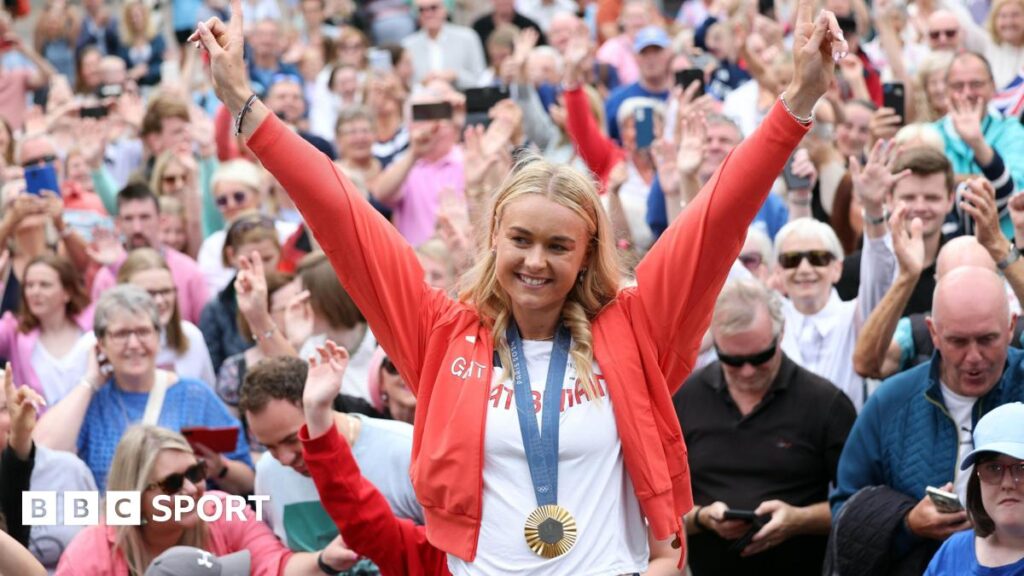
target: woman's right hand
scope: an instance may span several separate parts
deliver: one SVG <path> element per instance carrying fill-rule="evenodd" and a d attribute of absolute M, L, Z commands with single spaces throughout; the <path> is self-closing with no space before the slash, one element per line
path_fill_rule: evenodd
<path fill-rule="evenodd" d="M 823 10 L 814 18 L 815 0 L 799 0 L 797 11 L 793 50 L 794 58 L 794 72 L 792 81 L 785 92 L 787 104 L 796 115 L 803 117 L 809 117 L 819 99 L 833 82 L 835 75 L 835 64 L 850 51 L 833 12 Z"/>
<path fill-rule="evenodd" d="M 103 385 L 105 378 L 103 369 L 105 362 L 104 354 L 100 351 L 98 343 L 93 348 L 89 355 L 87 369 L 84 378 L 93 390 L 97 390 Z"/>
<path fill-rule="evenodd" d="M 233 116 L 237 115 L 252 92 L 247 79 L 246 68 L 243 53 L 244 48 L 243 17 L 241 0 L 231 0 L 230 5 L 231 16 L 227 25 L 216 16 L 198 24 L 197 31 L 188 38 L 191 43 L 197 41 L 210 55 L 211 80 L 216 96 L 227 105 Z"/>
<path fill-rule="evenodd" d="M 235 281 L 236 299 L 239 310 L 246 319 L 252 325 L 254 319 L 263 316 L 269 317 L 268 302 L 268 291 L 262 258 L 259 253 L 254 251 L 249 257 L 243 255 L 239 259 L 238 273 Z M 255 332 L 259 327 L 251 326 Z"/>

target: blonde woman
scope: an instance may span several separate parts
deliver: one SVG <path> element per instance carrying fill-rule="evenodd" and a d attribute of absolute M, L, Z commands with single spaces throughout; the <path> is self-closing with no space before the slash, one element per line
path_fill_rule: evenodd
<path fill-rule="evenodd" d="M 158 34 L 153 22 L 149 7 L 141 0 L 129 0 L 123 4 L 119 27 L 121 42 L 120 56 L 126 63 L 128 70 L 128 77 L 141 86 L 154 86 L 159 84 L 161 79 L 161 66 L 166 48 L 166 44 L 161 34 Z"/>
<path fill-rule="evenodd" d="M 221 513 L 212 521 L 203 521 L 195 511 L 184 514 L 177 520 L 157 521 L 152 518 L 161 512 L 153 505 L 157 496 L 184 496 L 198 503 L 204 496 L 205 514 L 211 514 L 219 504 L 212 502 L 210 496 L 221 500 L 219 506 L 223 510 L 225 493 L 215 491 L 206 494 L 207 462 L 197 458 L 188 442 L 178 433 L 156 426 L 136 425 L 126 431 L 117 446 L 110 469 L 108 490 L 141 492 L 142 496 L 141 513 L 143 521 L 140 526 L 109 526 L 102 522 L 81 532 L 65 551 L 55 573 L 62 576 L 141 576 L 156 557 L 173 546 L 193 546 L 220 556 L 244 550 L 249 551 L 251 574 L 264 576 L 277 575 L 323 575 L 317 564 L 318 555 L 311 553 L 294 554 L 277 539 L 266 524 L 258 520 L 252 509 L 247 507 L 242 512 L 245 518 Z M 326 565 L 338 568 L 352 564 L 355 555 L 335 539 L 319 556 Z"/>
<path fill-rule="evenodd" d="M 177 250 L 194 258 L 196 257 L 205 238 L 204 230 L 203 205 L 204 196 L 199 187 L 199 171 L 197 163 L 190 155 L 180 154 L 176 151 L 165 151 L 156 158 L 149 184 L 151 189 L 160 199 L 171 198 L 177 201 L 182 211 L 182 220 L 185 242 L 182 247 L 172 246 Z M 161 227 L 163 230 L 165 212 L 161 201 Z"/>
<path fill-rule="evenodd" d="M 811 110 L 833 78 L 833 58 L 848 50 L 833 15 L 823 11 L 814 22 L 812 0 L 801 1 L 794 80 L 759 130 L 733 152 L 714 179 L 662 237 L 637 270 L 636 287 L 623 289 L 610 225 L 592 181 L 573 169 L 524 158 L 493 196 L 478 261 L 457 301 L 423 283 L 423 271 L 412 249 L 333 166 L 253 98 L 243 71 L 241 7 L 233 0 L 231 23 L 201 22 L 196 36 L 210 53 L 212 77 L 220 98 L 239 119 L 250 148 L 293 198 L 338 275 L 417 399 L 412 481 L 425 512 L 428 540 L 446 553 L 453 574 L 634 574 L 648 567 L 648 528 L 659 541 L 683 545 L 682 516 L 692 508 L 686 456 L 671 398 L 692 367 L 717 294 L 740 249 L 747 228 L 768 193 L 772 181 L 807 130 Z"/>

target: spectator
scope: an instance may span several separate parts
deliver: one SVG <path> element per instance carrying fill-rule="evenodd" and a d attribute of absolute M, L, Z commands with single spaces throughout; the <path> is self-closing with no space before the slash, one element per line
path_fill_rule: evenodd
<path fill-rule="evenodd" d="M 30 260 L 25 267 L 20 306 L 17 315 L 7 311 L 0 320 L 0 357 L 9 358 L 15 381 L 20 382 L 29 387 L 46 400 L 48 406 L 53 406 L 77 385 L 85 374 L 91 346 L 81 337 L 90 330 L 91 316 L 85 312 L 90 302 L 79 273 L 67 259 L 51 254 L 43 254 Z"/>
<path fill-rule="evenodd" d="M 373 118 L 369 109 L 361 106 L 350 108 L 341 112 L 336 122 L 335 142 L 339 151 L 339 159 L 336 163 L 346 174 L 355 181 L 364 183 L 362 189 L 368 198 L 368 184 L 381 173 L 382 167 L 380 161 L 374 156 L 375 134 Z"/>
<path fill-rule="evenodd" d="M 836 491 L 831 498 L 834 518 L 840 513 L 852 520 L 851 528 L 834 542 L 841 554 L 856 554 L 857 543 L 881 538 L 889 544 L 882 547 L 892 551 L 891 564 L 921 573 L 940 543 L 952 534 L 969 527 L 966 512 L 941 512 L 925 494 L 926 485 L 954 489 L 962 497 L 969 475 L 957 473 L 958 465 L 973 447 L 972 433 L 981 417 L 1001 405 L 1024 400 L 1024 352 L 1007 349 L 1012 332 L 1012 321 L 1002 280 L 990 270 L 967 267 L 951 271 L 938 282 L 929 327 L 937 352 L 930 361 L 884 381 L 869 401 L 855 423 L 840 460 Z M 891 496 L 891 505 L 883 508 L 872 507 L 873 498 L 853 496 L 864 488 L 881 486 Z M 868 522 L 864 514 L 869 513 L 876 519 Z M 870 559 L 860 556 L 861 564 Z"/>
<path fill-rule="evenodd" d="M 166 48 L 163 37 L 157 31 L 151 17 L 148 6 L 141 0 L 129 0 L 124 3 L 119 24 L 122 46 L 120 55 L 127 65 L 129 78 L 142 86 L 154 86 L 160 83 L 162 65 Z"/>
<path fill-rule="evenodd" d="M 471 28 L 446 23 L 447 9 L 441 0 L 416 0 L 416 6 L 419 16 L 420 30 L 404 39 L 402 44 L 412 58 L 414 71 L 413 82 L 425 84 L 435 77 L 461 88 L 475 87 L 486 66 L 482 41 Z"/>
<path fill-rule="evenodd" d="M 748 231 L 746 239 L 738 257 L 739 262 L 750 272 L 753 277 L 768 287 L 773 287 L 773 277 L 775 264 L 773 258 L 773 247 L 771 239 L 761 230 L 753 225 Z"/>
<path fill-rule="evenodd" d="M 76 74 L 64 77 L 74 80 L 74 93 L 80 95 L 91 95 L 95 94 L 101 83 L 100 65 L 103 55 L 99 48 L 94 46 L 87 46 L 77 52 L 75 70 Z M 62 76 L 63 71 L 58 70 Z"/>
<path fill-rule="evenodd" d="M 73 542 L 63 556 L 56 575 L 119 576 L 145 573 L 151 562 L 169 548 L 180 544 L 197 546 L 215 555 L 224 555 L 243 550 L 249 551 L 252 574 L 283 575 L 321 575 L 318 559 L 326 566 L 351 566 L 355 556 L 337 540 L 331 542 L 320 554 L 294 554 L 276 539 L 264 523 L 257 520 L 253 510 L 246 508 L 241 519 L 233 514 L 217 514 L 217 521 L 203 522 L 195 510 L 166 521 L 152 520 L 159 512 L 153 505 L 157 496 L 183 496 L 197 503 L 206 493 L 206 474 L 212 471 L 208 462 L 198 458 L 190 445 L 179 433 L 149 425 L 137 425 L 128 429 L 117 446 L 111 466 L 111 490 L 128 490 L 142 492 L 141 514 L 147 521 L 138 526 L 111 526 L 104 523 L 86 528 Z M 213 491 L 208 494 L 218 499 L 220 503 L 204 502 L 206 515 L 226 506 L 222 493 Z"/>
<path fill-rule="evenodd" d="M 248 371 L 239 400 L 239 408 L 259 442 L 267 447 L 268 453 L 261 458 L 257 467 L 255 493 L 269 496 L 268 522 L 281 541 L 297 552 L 317 550 L 337 535 L 337 528 L 326 517 L 314 484 L 303 460 L 299 432 L 305 423 L 302 399 L 308 365 L 297 358 L 279 357 L 266 359 Z M 422 511 L 416 500 L 407 472 L 411 459 L 412 427 L 408 424 L 334 412 L 334 419 L 353 451 L 363 473 L 385 496 L 397 516 L 422 523 Z M 292 528 L 302 525 L 302 532 Z"/>
<path fill-rule="evenodd" d="M 946 540 L 929 565 L 925 576 L 951 575 L 990 570 L 996 573 L 1013 573 L 1024 569 L 1024 547 L 1019 538 L 1022 520 L 1021 508 L 1024 504 L 1024 436 L 1021 432 L 1020 422 L 1024 420 L 1024 405 L 1017 402 L 998 407 L 980 419 L 974 432 L 976 448 L 966 456 L 960 466 L 962 471 L 972 468 L 967 487 L 966 506 L 973 528 L 956 534 Z"/>
<path fill-rule="evenodd" d="M 730 282 L 718 296 L 711 328 L 719 360 L 691 376 L 674 398 L 676 410 L 687 443 L 689 460 L 693 469 L 694 510 L 685 517 L 691 548 L 689 567 L 695 576 L 710 574 L 821 574 L 831 516 L 827 500 L 829 484 L 835 480 L 840 452 L 857 414 L 850 400 L 829 382 L 796 365 L 779 347 L 784 325 L 781 300 L 773 291 L 752 279 Z M 730 509 L 753 511 L 768 521 L 755 524 L 723 516 Z M 734 542 L 748 532 L 754 537 L 739 549 Z M 788 453 L 799 449 L 800 459 Z"/>
<path fill-rule="evenodd" d="M 306 128 L 306 104 L 300 77 L 284 74 L 280 74 L 273 77 L 269 82 L 265 98 L 266 105 L 287 123 L 295 128 L 301 136 L 312 144 L 320 151 L 332 159 L 336 159 L 336 152 L 333 146 L 325 139 L 310 132 Z"/>
<path fill-rule="evenodd" d="M 408 423 L 414 424 L 416 401 L 415 395 L 411 392 L 395 366 L 386 355 L 382 348 L 377 348 L 370 365 L 369 387 L 372 405 L 387 419 L 392 419 Z"/>
<path fill-rule="evenodd" d="M 396 157 L 409 147 L 409 130 L 403 119 L 403 106 L 406 96 L 406 92 L 399 77 L 393 73 L 382 73 L 374 72 L 367 78 L 366 106 L 372 111 L 375 137 L 372 149 L 373 156 L 379 161 L 382 169 L 387 167 Z"/>
<path fill-rule="evenodd" d="M 943 51 L 931 54 L 922 61 L 919 67 L 914 93 L 917 94 L 917 102 L 914 107 L 918 114 L 917 120 L 927 122 L 938 121 L 949 112 L 950 106 L 946 80 L 947 72 L 953 58 L 953 53 Z"/>
<path fill-rule="evenodd" d="M 936 123 L 942 134 L 946 154 L 953 166 L 954 172 L 959 175 L 981 174 L 996 185 L 996 200 L 1003 218 L 1002 224 L 1004 235 L 1012 235 L 1012 224 L 1006 215 L 1005 204 L 1014 191 L 1024 189 L 1024 148 L 1018 144 L 1024 140 L 1024 126 L 1014 118 L 1004 118 L 987 111 L 995 92 L 993 77 L 987 60 L 978 54 L 967 52 L 955 56 L 947 72 L 947 85 L 951 107 L 947 115 Z"/>
<path fill-rule="evenodd" d="M 668 63 L 671 59 L 670 39 L 664 31 L 653 19 L 654 9 L 650 0 L 630 0 L 625 3 L 620 17 L 623 31 L 620 35 L 608 40 L 598 49 L 595 57 L 598 62 L 614 66 L 620 85 L 620 90 L 633 86 L 630 91 L 616 99 L 620 102 L 631 95 L 638 95 L 638 88 L 646 88 L 645 96 L 655 96 L 651 92 L 662 93 L 661 99 L 667 98 L 667 91 L 670 86 Z M 650 47 L 656 47 L 660 50 L 652 50 L 646 72 L 642 71 L 639 59 L 642 51 Z M 613 99 L 609 95 L 608 118 L 614 118 Z M 610 135 L 617 139 L 617 133 L 610 130 Z"/>
<path fill-rule="evenodd" d="M 279 234 L 275 227 L 275 222 L 269 218 L 255 213 L 248 213 L 240 216 L 234 220 L 225 235 L 220 262 L 233 274 L 226 286 L 217 292 L 217 296 L 204 307 L 199 324 L 210 351 L 214 369 L 218 371 L 226 358 L 244 351 L 250 347 L 251 339 L 243 337 L 238 328 L 239 314 L 235 291 L 236 273 L 240 256 L 258 252 L 268 270 L 276 270 L 281 253 Z"/>
<path fill-rule="evenodd" d="M 164 245 L 185 254 L 188 249 L 189 238 L 187 230 L 189 226 L 184 206 L 178 198 L 171 196 L 159 196 L 160 218 L 160 241 Z"/>
<path fill-rule="evenodd" d="M 618 120 L 619 107 L 628 99 L 636 97 L 650 98 L 660 101 L 667 101 L 673 82 L 670 65 L 673 56 L 669 36 L 659 27 L 648 27 L 637 31 L 634 35 L 636 40 L 630 47 L 632 57 L 638 67 L 637 80 L 629 83 L 620 72 L 619 77 L 623 84 L 609 95 L 606 104 L 606 116 L 608 124 L 608 133 L 611 138 L 623 143 Z M 634 2 L 627 6 L 643 6 L 647 0 L 643 0 L 638 3 Z"/>
<path fill-rule="evenodd" d="M 157 157 L 149 183 L 150 189 L 156 192 L 160 201 L 162 228 L 167 216 L 163 209 L 163 200 L 167 198 L 175 200 L 183 211 L 182 221 L 185 242 L 181 249 L 173 248 L 194 258 L 199 254 L 200 248 L 206 236 L 207 227 L 214 225 L 214 219 L 207 216 L 204 212 L 206 201 L 204 190 L 200 189 L 198 164 L 190 154 L 168 149 Z"/>
<path fill-rule="evenodd" d="M 173 431 L 190 426 L 238 426 L 238 421 L 228 413 L 207 383 L 179 377 L 156 368 L 160 331 L 159 314 L 153 300 L 144 289 L 134 286 L 119 286 L 107 290 L 95 308 L 94 331 L 98 342 L 83 382 L 48 411 L 37 427 L 35 437 L 39 443 L 53 449 L 74 452 L 89 466 L 101 490 L 105 488 L 115 448 L 126 429 L 134 423 L 158 424 Z M 234 493 L 245 493 L 252 488 L 253 473 L 245 435 L 240 433 L 236 449 L 227 455 L 230 460 L 207 449 L 204 454 L 219 485 Z M 100 353 L 105 359 L 104 364 L 112 368 L 109 378 L 104 376 L 97 358 Z"/>
<path fill-rule="evenodd" d="M 517 0 L 515 4 L 516 11 L 536 23 L 544 34 L 548 33 L 553 21 L 559 15 L 565 13 L 576 14 L 579 10 L 579 5 L 571 0 Z"/>
<path fill-rule="evenodd" d="M 183 378 L 201 381 L 212 387 L 215 381 L 215 372 L 203 334 L 195 324 L 181 319 L 173 276 L 166 262 L 156 250 L 149 248 L 139 248 L 132 251 L 118 270 L 117 280 L 119 284 L 130 284 L 141 287 L 149 293 L 157 307 L 160 323 L 160 349 L 156 358 L 157 367 L 174 373 Z"/>
<path fill-rule="evenodd" d="M 36 22 L 34 33 L 34 45 L 35 51 L 48 61 L 56 71 L 68 78 L 76 78 L 76 55 L 75 50 L 81 26 L 80 22 L 81 18 L 76 8 L 60 0 L 50 0 L 40 14 Z"/>
<path fill-rule="evenodd" d="M 534 29 L 540 36 L 539 44 L 545 44 L 543 33 L 537 23 L 516 11 L 515 6 L 515 0 L 491 0 L 490 5 L 492 10 L 476 19 L 472 26 L 482 43 L 487 43 L 493 32 L 503 25 L 511 25 L 520 30 L 528 28 Z M 491 62 L 490 57 L 487 62 Z"/>
<path fill-rule="evenodd" d="M 954 13 L 946 9 L 934 10 L 927 20 L 928 47 L 933 52 L 958 52 L 963 46 L 964 40 L 960 23 Z"/>
<path fill-rule="evenodd" d="M 119 54 L 121 49 L 119 28 L 117 19 L 111 14 L 112 10 L 101 0 L 83 0 L 82 7 L 84 11 L 76 51 L 80 52 L 85 46 L 94 46 L 99 49 L 100 53 L 105 56 Z"/>
<path fill-rule="evenodd" d="M 275 76 L 287 76 L 292 78 L 301 85 L 301 76 L 296 68 L 290 64 L 282 62 L 281 58 L 284 52 L 283 37 L 282 31 L 278 20 L 270 18 L 249 21 L 255 23 L 248 35 L 248 45 L 250 49 L 248 57 L 248 73 L 253 91 L 258 94 L 269 95 L 269 89 L 275 82 Z"/>
<path fill-rule="evenodd" d="M 959 23 L 964 46 L 969 50 L 983 55 L 990 65 L 995 87 L 1000 90 L 1008 86 L 1017 76 L 1024 65 L 1024 4 L 1019 0 L 1003 0 L 990 3 L 984 27 L 978 25 L 966 7 L 953 4 L 949 5 Z"/>
<path fill-rule="evenodd" d="M 870 137 L 870 125 L 873 114 L 877 107 L 869 101 L 855 99 L 844 103 L 842 107 L 842 121 L 837 124 L 835 138 L 836 147 L 844 159 L 848 159 L 853 156 L 863 163 L 866 159 Z"/>
<path fill-rule="evenodd" d="M 6 50 L 12 50 L 21 53 L 34 65 L 35 69 L 7 69 L 0 58 L 0 118 L 5 124 L 10 138 L 10 129 L 20 129 L 25 120 L 27 95 L 31 92 L 47 86 L 50 78 L 58 73 L 54 66 L 29 45 L 24 42 L 18 34 L 11 29 L 10 19 L 6 12 L 1 12 L 0 17 L 0 37 L 7 46 Z M 7 162 L 12 160 L 8 157 Z"/>
<path fill-rule="evenodd" d="M 146 247 L 155 249 L 162 255 L 171 271 L 175 285 L 177 302 L 184 320 L 197 322 L 208 293 L 202 274 L 194 260 L 183 254 L 163 245 L 160 240 L 159 219 L 159 203 L 156 196 L 145 185 L 132 184 L 118 192 L 116 225 L 118 232 L 125 238 L 123 247 L 118 239 L 106 234 L 94 239 L 95 249 L 93 256 L 102 267 L 97 273 L 93 281 L 92 292 L 93 300 L 98 300 L 104 290 L 115 284 L 117 271 L 127 257 L 125 250 Z"/>

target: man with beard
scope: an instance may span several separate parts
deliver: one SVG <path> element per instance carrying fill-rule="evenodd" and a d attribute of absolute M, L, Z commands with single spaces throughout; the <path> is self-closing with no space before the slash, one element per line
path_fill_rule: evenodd
<path fill-rule="evenodd" d="M 137 248 L 148 247 L 159 251 L 166 261 L 174 279 L 182 319 L 197 324 L 203 307 L 208 299 L 206 284 L 196 262 L 188 256 L 162 244 L 160 240 L 159 221 L 160 214 L 158 199 L 145 184 L 130 184 L 118 193 L 116 227 L 123 240 L 97 232 L 91 254 L 96 261 L 104 266 L 96 274 L 92 289 L 92 297 L 95 302 L 105 290 L 115 285 L 117 272 L 127 256 L 127 252 Z"/>

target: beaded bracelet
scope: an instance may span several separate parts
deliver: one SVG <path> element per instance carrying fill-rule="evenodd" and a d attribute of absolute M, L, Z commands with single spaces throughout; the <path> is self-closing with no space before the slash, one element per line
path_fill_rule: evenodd
<path fill-rule="evenodd" d="M 787 102 L 785 96 L 785 92 L 780 94 L 779 98 L 782 104 L 788 113 L 797 121 L 801 124 L 806 125 L 810 124 L 813 120 L 813 113 L 806 117 L 802 117 L 796 114 L 791 108 Z"/>
<path fill-rule="evenodd" d="M 234 129 L 234 135 L 237 136 L 241 135 L 242 131 L 242 126 L 245 116 L 250 110 L 257 97 L 257 96 L 254 92 L 246 101 L 244 105 L 236 117 Z"/>

